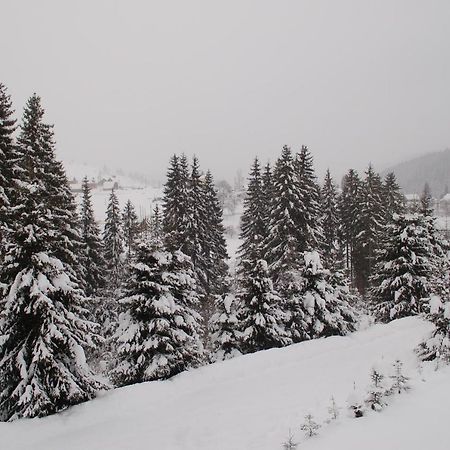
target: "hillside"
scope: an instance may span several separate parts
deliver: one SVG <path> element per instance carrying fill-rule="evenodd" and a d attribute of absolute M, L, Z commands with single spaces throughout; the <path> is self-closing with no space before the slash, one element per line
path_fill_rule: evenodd
<path fill-rule="evenodd" d="M 387 169 L 382 172 L 383 175 L 391 171 L 395 172 L 397 179 L 405 194 L 416 193 L 421 193 L 426 182 L 430 185 L 433 196 L 440 198 L 446 191 L 450 184 L 450 149 L 446 149 L 445 151 L 430 153 L 398 164 Z"/>
<path fill-rule="evenodd" d="M 434 373 L 433 366 L 425 367 L 421 377 L 417 370 L 417 360 L 412 350 L 431 329 L 431 325 L 417 318 L 407 318 L 384 325 L 377 325 L 349 336 L 327 338 L 244 356 L 184 373 L 168 381 L 146 383 L 114 390 L 91 402 L 72 408 L 66 412 L 42 419 L 22 420 L 11 423 L 0 423 L 0 447 L 9 450 L 121 450 L 125 449 L 136 450 L 280 450 L 290 427 L 301 444 L 298 449 L 328 450 L 332 448 L 353 450 L 374 449 L 421 450 L 425 448 L 448 449 L 447 419 L 446 406 L 450 400 L 449 368 Z M 344 408 L 338 420 L 329 425 L 324 424 L 318 437 L 305 440 L 299 426 L 305 414 L 311 412 L 322 424 L 326 418 L 331 395 L 342 408 L 353 388 L 365 389 L 372 364 L 381 362 L 388 368 L 397 357 L 405 363 L 405 372 L 413 378 L 411 392 L 393 398 L 391 405 L 381 413 L 372 412 L 362 419 L 348 418 Z M 425 375 L 427 382 L 420 380 Z"/>

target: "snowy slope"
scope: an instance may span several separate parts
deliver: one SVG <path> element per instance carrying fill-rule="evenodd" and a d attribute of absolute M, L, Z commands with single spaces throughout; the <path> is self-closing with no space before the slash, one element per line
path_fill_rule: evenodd
<path fill-rule="evenodd" d="M 299 440 L 303 437 L 298 427 L 306 413 L 312 412 L 320 422 L 325 419 L 331 394 L 342 407 L 354 386 L 365 387 L 372 364 L 382 360 L 388 364 L 398 357 L 405 362 L 405 371 L 416 375 L 415 387 L 411 392 L 395 398 L 394 403 L 384 411 L 362 419 L 340 418 L 339 422 L 322 428 L 320 435 L 302 443 L 301 447 L 321 450 L 338 449 L 424 449 L 423 440 L 432 430 L 439 436 L 432 449 L 448 449 L 448 434 L 445 422 L 449 419 L 445 408 L 450 398 L 449 372 L 430 372 L 424 384 L 417 376 L 417 360 L 412 350 L 431 329 L 431 325 L 416 318 L 407 318 L 385 325 L 378 325 L 347 337 L 336 337 L 298 344 L 287 348 L 265 351 L 184 373 L 168 381 L 147 383 L 119 389 L 106 393 L 100 398 L 55 416 L 43 419 L 23 420 L 12 423 L 0 423 L 0 448 L 7 450 L 123 450 L 176 450 L 237 450 L 242 449 L 279 450 L 291 427 Z M 414 426 L 420 420 L 424 420 L 425 427 Z M 443 406 L 432 409 L 442 399 Z M 443 433 L 447 434 L 447 443 L 443 438 Z"/>

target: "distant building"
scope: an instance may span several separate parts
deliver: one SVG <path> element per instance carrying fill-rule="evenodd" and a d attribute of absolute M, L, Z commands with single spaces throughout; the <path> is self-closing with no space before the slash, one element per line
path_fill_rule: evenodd
<path fill-rule="evenodd" d="M 108 180 L 103 182 L 102 188 L 104 191 L 108 191 L 118 189 L 120 188 L 119 183 L 117 180 Z"/>

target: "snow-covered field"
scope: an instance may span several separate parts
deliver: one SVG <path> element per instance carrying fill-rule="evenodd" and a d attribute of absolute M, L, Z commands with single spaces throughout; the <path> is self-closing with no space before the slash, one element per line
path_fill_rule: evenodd
<path fill-rule="evenodd" d="M 170 380 L 140 384 L 107 392 L 97 399 L 54 416 L 42 419 L 22 420 L 11 423 L 0 423 L 0 448 L 7 450 L 150 450 L 243 450 L 278 450 L 291 429 L 301 449 L 340 449 L 439 450 L 449 449 L 448 408 L 450 401 L 450 372 L 448 368 L 435 372 L 432 366 L 424 368 L 421 376 L 417 370 L 418 362 L 412 350 L 433 326 L 417 318 L 407 318 L 384 325 L 377 325 L 349 336 L 327 338 L 244 356 L 184 373 Z M 397 358 L 404 362 L 405 372 L 412 377 L 412 390 L 391 400 L 392 404 L 380 413 L 371 412 L 365 418 L 355 419 L 348 417 L 344 408 L 339 419 L 328 425 L 323 425 L 318 436 L 305 440 L 299 428 L 305 414 L 312 412 L 317 421 L 324 422 L 332 394 L 339 406 L 345 407 L 347 397 L 355 388 L 364 389 L 368 383 L 370 370 L 373 364 L 381 362 L 388 366 Z"/>

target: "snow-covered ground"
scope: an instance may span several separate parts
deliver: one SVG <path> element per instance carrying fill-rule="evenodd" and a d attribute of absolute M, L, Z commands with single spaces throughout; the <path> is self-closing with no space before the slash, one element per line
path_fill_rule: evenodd
<path fill-rule="evenodd" d="M 150 450 L 241 450 L 278 450 L 291 429 L 300 444 L 299 449 L 355 449 L 422 450 L 428 448 L 447 450 L 450 433 L 447 426 L 450 397 L 450 370 L 435 371 L 426 366 L 421 376 L 417 370 L 418 362 L 412 350 L 433 326 L 417 318 L 407 318 L 384 325 L 377 325 L 346 337 L 334 337 L 261 352 L 190 371 L 167 381 L 145 383 L 111 391 L 92 401 L 51 417 L 0 424 L 0 448 L 7 450 Z M 367 385 L 372 364 L 382 362 L 388 366 L 398 357 L 404 362 L 405 372 L 413 377 L 411 392 L 392 398 L 392 404 L 383 411 L 358 419 L 348 418 L 344 409 L 340 419 L 322 427 L 318 436 L 305 441 L 299 428 L 305 414 L 311 412 L 319 422 L 325 421 L 332 394 L 339 406 L 344 407 L 348 396 L 354 388 L 363 389 Z"/>

